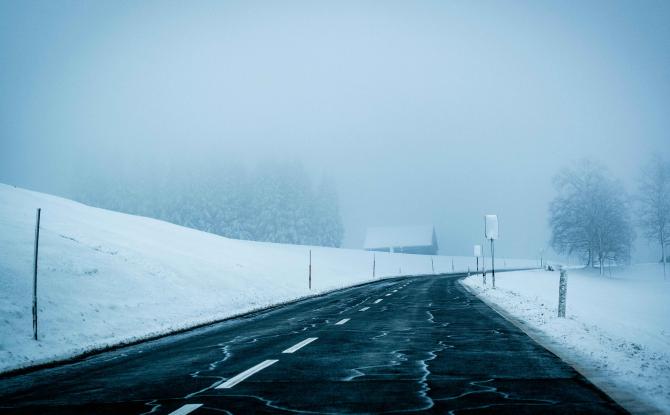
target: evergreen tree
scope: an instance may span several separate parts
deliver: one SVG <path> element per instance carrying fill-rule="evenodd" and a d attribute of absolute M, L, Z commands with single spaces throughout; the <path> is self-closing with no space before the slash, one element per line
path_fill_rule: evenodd
<path fill-rule="evenodd" d="M 314 233 L 317 237 L 313 244 L 317 245 L 337 247 L 341 245 L 344 233 L 344 229 L 339 210 L 339 203 L 336 188 L 331 179 L 324 178 L 319 185 L 316 194 L 316 200 L 315 207 L 313 211 L 315 215 L 315 229 Z"/>
<path fill-rule="evenodd" d="M 84 175 L 74 194 L 74 198 L 94 206 L 150 217 L 232 238 L 282 243 L 339 246 L 343 236 L 343 228 L 340 216 L 337 193 L 331 180 L 323 180 L 315 191 L 303 166 L 297 162 L 267 162 L 259 165 L 250 175 L 239 164 L 217 163 L 199 166 L 197 170 L 181 167 L 147 168 L 140 179 L 118 174 L 111 179 Z"/>

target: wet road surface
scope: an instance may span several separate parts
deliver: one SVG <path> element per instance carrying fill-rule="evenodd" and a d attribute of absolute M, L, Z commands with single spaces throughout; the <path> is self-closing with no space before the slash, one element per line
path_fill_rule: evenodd
<path fill-rule="evenodd" d="M 621 413 L 625 411 L 579 374 L 460 286 L 455 276 L 403 277 L 360 286 L 158 340 L 91 357 L 76 363 L 0 380 L 0 414 L 250 414 L 349 413 L 508 413 L 512 414 Z"/>

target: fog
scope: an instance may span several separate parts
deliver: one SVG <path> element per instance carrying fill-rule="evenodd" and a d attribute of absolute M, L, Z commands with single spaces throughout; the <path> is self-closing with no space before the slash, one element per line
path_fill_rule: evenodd
<path fill-rule="evenodd" d="M 633 192 L 640 166 L 654 154 L 668 154 L 670 123 L 670 3 L 665 1 L 627 2 L 467 2 L 257 2 L 241 1 L 157 2 L 3 1 L 0 10 L 0 182 L 65 195 L 78 176 L 94 170 L 96 174 L 142 178 L 154 166 L 177 166 L 192 171 L 207 163 L 241 163 L 251 166 L 269 159 L 300 161 L 315 180 L 325 174 L 334 180 L 339 192 L 346 247 L 361 248 L 366 227 L 378 225 L 436 224 L 442 254 L 468 255 L 483 236 L 483 213 L 499 214 L 501 238 L 495 250 L 499 255 L 532 258 L 548 244 L 547 208 L 554 193 L 551 180 L 560 168 L 585 157 L 600 161 Z M 634 258 L 653 259 L 655 250 L 640 238 Z"/>

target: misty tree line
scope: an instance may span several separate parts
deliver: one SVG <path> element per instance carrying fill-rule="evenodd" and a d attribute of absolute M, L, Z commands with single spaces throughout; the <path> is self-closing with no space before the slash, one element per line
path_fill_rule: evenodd
<path fill-rule="evenodd" d="M 159 172 L 149 170 L 140 180 L 136 177 L 95 178 L 83 175 L 73 193 L 73 197 L 87 204 L 113 210 L 155 218 L 231 238 L 271 242 L 339 247 L 342 242 L 344 231 L 339 209 L 338 195 L 333 182 L 325 177 L 315 187 L 300 163 L 288 162 L 267 162 L 250 171 L 238 165 L 230 164 L 198 167 L 197 171 L 185 169 L 164 169 Z"/>
<path fill-rule="evenodd" d="M 571 255 L 576 254 L 589 265 L 594 266 L 598 265 L 602 273 L 607 262 L 623 263 L 629 261 L 633 241 L 635 237 L 635 226 L 639 227 L 645 237 L 659 245 L 661 260 L 665 266 L 668 259 L 667 246 L 670 241 L 670 163 L 656 156 L 641 171 L 636 192 L 632 197 L 627 194 L 621 182 L 610 177 L 606 169 L 600 165 L 591 161 L 583 161 L 560 172 L 553 181 L 558 194 L 550 204 L 550 224 L 552 232 L 551 245 L 558 253 Z"/>

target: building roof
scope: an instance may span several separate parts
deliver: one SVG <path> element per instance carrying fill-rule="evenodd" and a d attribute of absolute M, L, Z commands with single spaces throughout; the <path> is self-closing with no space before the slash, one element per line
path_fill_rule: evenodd
<path fill-rule="evenodd" d="M 366 249 L 371 249 L 408 247 L 431 246 L 433 243 L 434 225 L 427 225 L 425 226 L 409 226 L 387 227 L 371 227 L 367 229 L 366 237 L 364 247 Z"/>

